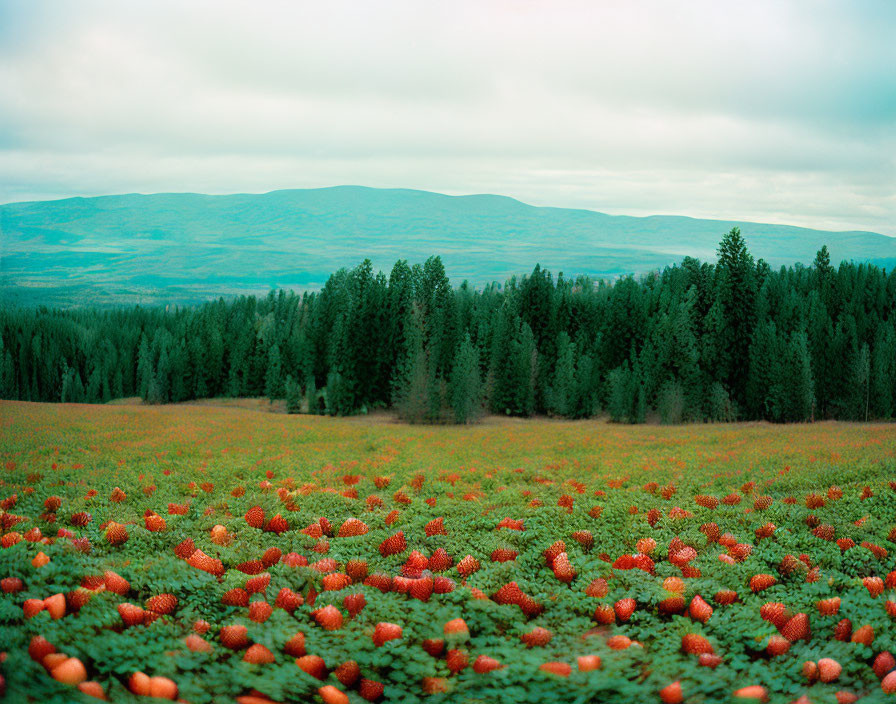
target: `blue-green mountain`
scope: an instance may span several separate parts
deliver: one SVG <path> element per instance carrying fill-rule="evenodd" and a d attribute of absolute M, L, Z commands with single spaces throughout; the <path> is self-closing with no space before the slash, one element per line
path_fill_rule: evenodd
<path fill-rule="evenodd" d="M 0 286 L 6 303 L 59 305 L 157 303 L 190 303 L 222 295 L 265 292 L 274 287 L 317 289 L 339 268 L 355 266 L 365 258 L 387 273 L 398 258 L 420 263 L 433 254 L 440 254 L 451 279 L 481 285 L 530 272 L 536 262 L 555 273 L 607 278 L 659 269 L 689 256 L 713 261 L 718 240 L 733 226 L 739 225 L 753 255 L 777 266 L 811 262 L 820 246 L 827 244 L 833 264 L 845 260 L 864 261 L 891 269 L 896 263 L 896 238 L 863 231 L 831 232 L 782 225 L 663 216 L 640 217 L 614 216 L 587 210 L 531 206 L 508 197 L 492 195 L 452 196 L 423 191 L 343 187 L 215 196 L 185 193 L 145 195 L 133 194 L 0 205 Z"/>

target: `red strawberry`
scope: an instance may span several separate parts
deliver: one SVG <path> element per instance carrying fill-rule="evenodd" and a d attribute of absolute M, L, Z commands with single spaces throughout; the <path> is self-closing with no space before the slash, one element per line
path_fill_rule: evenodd
<path fill-rule="evenodd" d="M 520 639 L 528 648 L 537 647 L 543 647 L 547 645 L 552 638 L 552 632 L 549 630 L 541 627 L 537 627 L 529 632 L 521 635 Z"/>
<path fill-rule="evenodd" d="M 324 591 L 338 591 L 352 584 L 352 579 L 347 575 L 343 573 L 333 573 L 325 575 L 322 581 Z"/>
<path fill-rule="evenodd" d="M 604 598 L 608 593 L 609 587 L 605 579 L 601 578 L 597 578 L 591 582 L 585 591 L 586 595 L 596 598 Z"/>
<path fill-rule="evenodd" d="M 439 517 L 428 522 L 425 526 L 425 531 L 427 538 L 436 535 L 447 535 L 444 525 L 444 517 Z"/>
<path fill-rule="evenodd" d="M 145 616 L 144 610 L 140 607 L 129 603 L 122 603 L 118 605 L 118 611 L 124 623 L 125 627 L 129 627 L 143 624 Z"/>
<path fill-rule="evenodd" d="M 327 676 L 327 670 L 324 660 L 320 656 L 314 655 L 304 655 L 296 658 L 296 665 L 306 673 L 320 680 L 324 680 Z"/>
<path fill-rule="evenodd" d="M 871 646 L 875 637 L 874 628 L 870 625 L 863 625 L 854 632 L 850 640 L 854 643 L 858 643 Z"/>
<path fill-rule="evenodd" d="M 373 641 L 376 647 L 380 647 L 385 643 L 391 640 L 402 638 L 402 629 L 399 625 L 392 623 L 381 622 L 376 624 L 373 636 Z"/>
<path fill-rule="evenodd" d="M 791 617 L 786 623 L 781 630 L 781 634 L 788 640 L 792 642 L 799 640 L 807 640 L 811 637 L 811 633 L 808 614 L 803 613 L 798 613 Z"/>
<path fill-rule="evenodd" d="M 265 567 L 264 563 L 260 560 L 251 560 L 239 564 L 234 568 L 241 572 L 248 575 L 256 575 L 261 573 Z"/>
<path fill-rule="evenodd" d="M 368 576 L 364 581 L 364 585 L 374 587 L 385 593 L 392 590 L 392 578 L 385 574 L 380 573 L 376 573 Z"/>
<path fill-rule="evenodd" d="M 247 649 L 243 659 L 244 662 L 255 664 L 269 664 L 275 662 L 275 657 L 269 649 L 263 645 L 257 643 L 252 645 Z"/>
<path fill-rule="evenodd" d="M 283 648 L 286 653 L 294 657 L 300 657 L 305 655 L 305 638 L 303 632 L 297 632 L 290 640 L 285 643 Z"/>
<path fill-rule="evenodd" d="M 637 603 L 635 599 L 631 598 L 625 598 L 616 602 L 614 605 L 616 619 L 622 622 L 627 622 L 637 607 Z"/>
<path fill-rule="evenodd" d="M 241 588 L 233 588 L 228 591 L 222 596 L 221 600 L 223 604 L 231 606 L 244 607 L 248 606 L 250 597 L 249 593 L 245 590 Z"/>
<path fill-rule="evenodd" d="M 455 586 L 454 582 L 450 578 L 442 576 L 436 576 L 433 582 L 433 591 L 437 594 L 443 594 L 452 592 L 454 590 Z"/>
<path fill-rule="evenodd" d="M 771 657 L 776 657 L 784 654 L 788 652 L 791 646 L 791 642 L 782 636 L 776 634 L 770 637 L 766 647 L 767 654 Z"/>
<path fill-rule="evenodd" d="M 594 536 L 590 531 L 584 530 L 579 530 L 572 533 L 571 537 L 582 546 L 583 549 L 587 551 L 593 547 L 594 541 Z"/>
<path fill-rule="evenodd" d="M 342 538 L 358 536 L 366 534 L 369 530 L 368 526 L 361 521 L 355 518 L 349 518 L 343 523 L 338 532 L 337 536 Z"/>
<path fill-rule="evenodd" d="M 296 609 L 304 603 L 303 597 L 288 587 L 283 587 L 277 595 L 275 602 L 275 607 L 283 609 L 289 613 L 293 613 Z"/>
<path fill-rule="evenodd" d="M 247 524 L 252 527 L 260 529 L 264 526 L 265 516 L 263 509 L 259 506 L 254 506 L 248 510 L 244 517 Z"/>
<path fill-rule="evenodd" d="M 404 534 L 400 531 L 386 539 L 380 544 L 379 549 L 382 556 L 385 557 L 403 552 L 407 547 Z"/>
<path fill-rule="evenodd" d="M 713 614 L 713 609 L 701 596 L 697 595 L 692 600 L 689 607 L 689 614 L 691 618 L 705 624 Z"/>
<path fill-rule="evenodd" d="M 262 623 L 266 621 L 271 616 L 273 609 L 266 601 L 256 601 L 249 604 L 249 617 L 253 622 Z"/>
<path fill-rule="evenodd" d="M 493 562 L 506 562 L 515 560 L 519 554 L 518 551 L 506 548 L 500 548 L 492 551 L 490 558 Z"/>
<path fill-rule="evenodd" d="M 571 666 L 567 663 L 554 661 L 540 664 L 539 669 L 550 674 L 565 677 L 569 677 L 572 671 Z"/>
<path fill-rule="evenodd" d="M 834 597 L 826 599 L 820 600 L 816 602 L 816 606 L 820 615 L 825 616 L 836 615 L 839 611 L 841 603 L 840 597 Z"/>
<path fill-rule="evenodd" d="M 126 595 L 130 589 L 130 584 L 123 578 L 117 574 L 111 571 L 106 571 L 104 574 L 104 581 L 107 590 L 120 595 Z"/>
<path fill-rule="evenodd" d="M 175 553 L 178 558 L 186 560 L 197 550 L 192 539 L 188 538 L 180 543 L 175 548 Z"/>
<path fill-rule="evenodd" d="M 328 631 L 337 630 L 341 628 L 343 624 L 343 617 L 340 611 L 332 604 L 312 612 L 313 617 L 321 627 Z"/>
<path fill-rule="evenodd" d="M 564 584 L 568 584 L 576 578 L 577 572 L 570 562 L 566 553 L 562 552 L 555 557 L 552 564 L 555 577 Z"/>
<path fill-rule="evenodd" d="M 264 593 L 269 585 L 271 577 L 269 573 L 264 573 L 247 579 L 246 586 L 246 590 L 249 594 L 260 593 Z"/>
<path fill-rule="evenodd" d="M 240 650 L 248 646 L 247 627 L 240 625 L 232 625 L 230 626 L 225 626 L 220 629 L 219 636 L 222 644 L 227 648 L 233 650 Z"/>
<path fill-rule="evenodd" d="M 608 604 L 603 604 L 596 607 L 593 618 L 596 622 L 602 625 L 609 625 L 615 623 L 616 617 L 614 608 Z"/>
<path fill-rule="evenodd" d="M 106 526 L 105 537 L 108 543 L 113 546 L 117 546 L 126 542 L 129 537 L 126 526 L 115 522 L 111 522 Z"/>
<path fill-rule="evenodd" d="M 553 567 L 554 561 L 558 555 L 566 552 L 566 546 L 564 541 L 558 540 L 543 552 L 545 562 L 548 567 Z"/>
<path fill-rule="evenodd" d="M 145 525 L 146 529 L 152 532 L 159 532 L 164 531 L 167 527 L 166 520 L 154 512 L 149 515 L 144 517 Z"/>
<path fill-rule="evenodd" d="M 453 560 L 444 548 L 438 548 L 428 560 L 429 569 L 434 572 L 441 572 L 450 568 L 453 564 Z"/>
<path fill-rule="evenodd" d="M 276 547 L 271 547 L 266 550 L 261 559 L 262 564 L 266 568 L 270 567 L 279 562 L 282 556 L 282 551 Z"/>
<path fill-rule="evenodd" d="M 145 604 L 145 608 L 162 615 L 166 615 L 172 613 L 175 609 L 178 602 L 177 597 L 172 594 L 166 593 L 149 598 Z"/>
<path fill-rule="evenodd" d="M 660 690 L 659 694 L 663 704 L 680 704 L 684 701 L 680 681 L 675 681 Z"/>
<path fill-rule="evenodd" d="M 718 655 L 711 653 L 701 653 L 698 658 L 698 666 L 708 667 L 714 669 L 723 662 L 723 659 Z"/>
<path fill-rule="evenodd" d="M 767 589 L 777 583 L 777 581 L 775 577 L 769 574 L 757 574 L 750 578 L 750 589 L 755 593 L 757 593 Z"/>
<path fill-rule="evenodd" d="M 838 641 L 845 642 L 849 641 L 852 635 L 852 622 L 848 619 L 843 619 L 837 623 L 834 629 L 834 639 Z"/>
<path fill-rule="evenodd" d="M 20 578 L 14 577 L 7 577 L 0 580 L 0 588 L 5 593 L 18 593 L 24 589 L 24 583 Z"/>
<path fill-rule="evenodd" d="M 871 577 L 867 577 L 863 578 L 863 584 L 873 598 L 875 598 L 881 594 L 884 590 L 884 582 L 880 577 L 875 576 Z"/>
<path fill-rule="evenodd" d="M 828 683 L 832 682 L 839 678 L 842 671 L 842 667 L 837 661 L 830 658 L 823 658 L 818 661 L 818 668 L 819 678 L 821 682 Z"/>
<path fill-rule="evenodd" d="M 888 651 L 883 651 L 877 655 L 873 663 L 872 668 L 876 676 L 881 679 L 896 667 L 896 658 Z"/>
<path fill-rule="evenodd" d="M 474 662 L 473 667 L 474 672 L 480 674 L 490 672 L 505 667 L 500 662 L 486 655 L 479 655 Z"/>
<path fill-rule="evenodd" d="M 278 513 L 272 519 L 271 518 L 263 529 L 268 532 L 273 532 L 279 535 L 289 529 L 289 526 L 286 520 Z"/>
<path fill-rule="evenodd" d="M 45 606 L 44 601 L 40 599 L 29 598 L 24 601 L 23 606 L 23 611 L 25 619 L 30 619 L 38 613 L 44 610 Z"/>
<path fill-rule="evenodd" d="M 363 582 L 368 575 L 368 568 L 366 560 L 349 560 L 346 564 L 345 570 L 346 572 L 353 582 Z"/>
<path fill-rule="evenodd" d="M 453 649 L 455 650 L 449 650 L 446 655 L 446 665 L 451 672 L 456 674 L 466 668 L 469 663 L 469 656 L 465 650 Z"/>
<path fill-rule="evenodd" d="M 213 648 L 211 644 L 195 633 L 187 636 L 184 641 L 188 649 L 192 652 L 211 652 Z"/>
<path fill-rule="evenodd" d="M 430 655 L 434 657 L 439 657 L 444 650 L 445 644 L 443 639 L 427 639 L 422 642 L 423 649 Z"/>
<path fill-rule="evenodd" d="M 334 675 L 344 687 L 351 687 L 357 682 L 361 675 L 360 666 L 353 660 L 349 660 L 338 666 L 333 672 Z"/>
<path fill-rule="evenodd" d="M 361 697 L 366 700 L 372 702 L 376 701 L 382 697 L 384 690 L 384 685 L 379 682 L 364 678 L 362 678 L 359 685 L 358 691 Z"/>
<path fill-rule="evenodd" d="M 760 615 L 764 620 L 769 622 L 776 626 L 779 630 L 783 628 L 790 616 L 784 604 L 777 602 L 767 602 L 760 607 Z"/>
<path fill-rule="evenodd" d="M 36 635 L 31 638 L 28 649 L 29 656 L 36 662 L 43 662 L 44 658 L 48 655 L 56 652 L 55 647 L 42 636 Z"/>
<path fill-rule="evenodd" d="M 464 577 L 468 577 L 479 569 L 480 565 L 479 561 L 472 557 L 472 555 L 466 555 L 457 565 L 457 570 L 460 575 Z"/>
<path fill-rule="evenodd" d="M 711 654 L 715 651 L 712 646 L 706 638 L 698 634 L 690 633 L 682 637 L 682 651 L 689 654 L 701 654 L 706 653 Z"/>

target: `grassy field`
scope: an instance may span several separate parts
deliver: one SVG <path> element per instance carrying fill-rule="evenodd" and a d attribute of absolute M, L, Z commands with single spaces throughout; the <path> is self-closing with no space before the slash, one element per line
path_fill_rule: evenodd
<path fill-rule="evenodd" d="M 622 426 L 596 422 L 494 420 L 475 427 L 412 427 L 379 419 L 291 416 L 247 408 L 48 405 L 4 402 L 0 404 L 1 545 L 0 646 L 7 654 L 0 666 L 11 701 L 91 701 L 91 694 L 132 703 L 151 693 L 190 702 L 541 701 L 562 695 L 562 701 L 743 701 L 749 695 L 789 703 L 805 693 L 812 702 L 877 701 L 896 680 L 884 651 L 896 652 L 896 426 L 880 424 Z"/>

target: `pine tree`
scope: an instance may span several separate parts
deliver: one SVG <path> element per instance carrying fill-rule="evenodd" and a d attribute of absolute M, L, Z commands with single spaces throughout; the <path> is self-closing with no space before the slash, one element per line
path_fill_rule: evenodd
<path fill-rule="evenodd" d="M 288 414 L 296 414 L 301 412 L 301 388 L 291 375 L 288 375 L 285 382 L 285 389 L 286 409 Z"/>
<path fill-rule="evenodd" d="M 405 326 L 405 352 L 399 364 L 394 385 L 395 391 L 393 402 L 400 418 L 409 422 L 416 423 L 432 420 L 432 379 L 428 352 L 424 345 L 423 313 L 419 306 L 414 306 L 410 312 L 408 321 Z"/>
<path fill-rule="evenodd" d="M 472 342 L 469 333 L 467 333 L 456 354 L 451 376 L 450 390 L 451 404 L 456 422 L 462 424 L 473 422 L 480 417 L 482 409 L 482 394 L 478 351 Z"/>
<path fill-rule="evenodd" d="M 268 354 L 268 363 L 265 378 L 265 394 L 271 402 L 284 396 L 284 390 L 282 376 L 281 358 L 278 345 L 272 344 L 269 349 Z"/>
<path fill-rule="evenodd" d="M 565 417 L 574 417 L 578 406 L 576 373 L 575 362 L 575 344 L 571 342 L 567 332 L 563 331 L 559 334 L 556 346 L 557 350 L 557 357 L 552 382 L 545 395 L 548 410 L 553 414 Z"/>
<path fill-rule="evenodd" d="M 874 417 L 883 419 L 892 418 L 896 412 L 896 328 L 891 324 L 882 324 L 879 328 L 876 338 L 872 358 L 871 383 L 871 411 Z"/>

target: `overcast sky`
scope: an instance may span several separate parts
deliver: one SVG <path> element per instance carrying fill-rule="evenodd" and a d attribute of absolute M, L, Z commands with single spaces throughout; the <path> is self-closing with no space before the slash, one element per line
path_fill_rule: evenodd
<path fill-rule="evenodd" d="M 346 184 L 418 188 L 457 194 L 495 192 L 538 205 L 568 206 L 637 215 L 661 213 L 778 222 L 834 229 L 866 229 L 896 234 L 896 1 L 878 1 L 596 2 L 451 1 L 185 2 L 55 2 L 0 0 L 0 202 L 126 192 L 188 191 L 226 193 Z"/>

